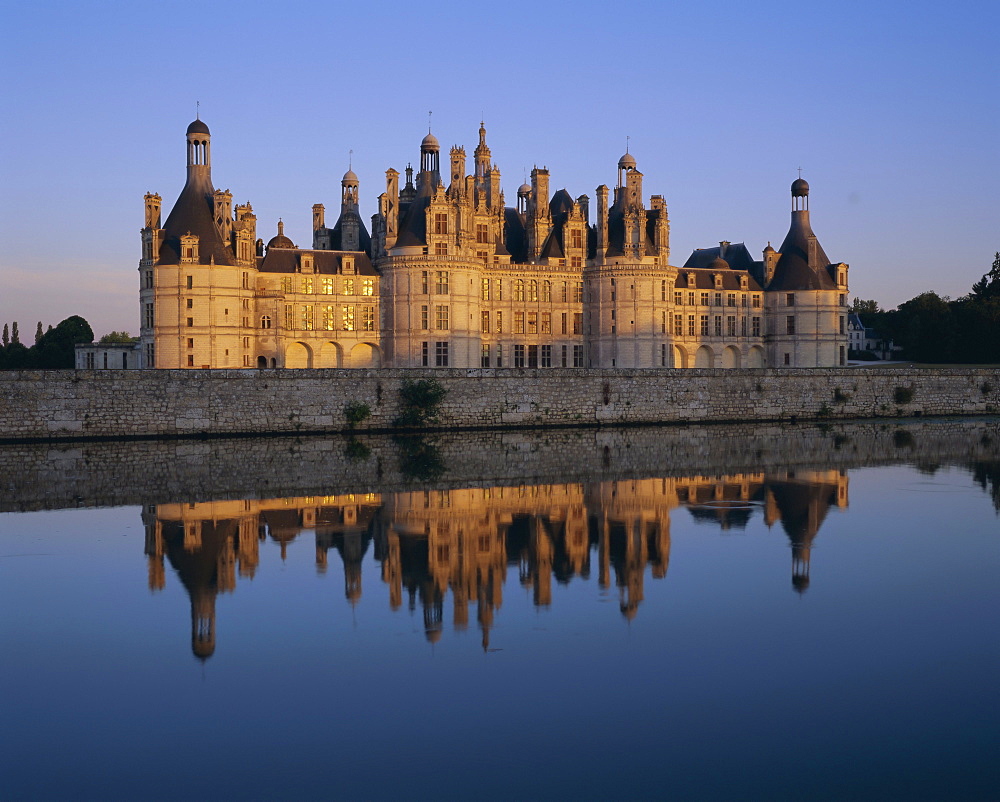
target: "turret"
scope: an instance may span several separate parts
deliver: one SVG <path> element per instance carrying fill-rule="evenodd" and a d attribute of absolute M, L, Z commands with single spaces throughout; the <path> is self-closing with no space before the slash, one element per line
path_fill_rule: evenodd
<path fill-rule="evenodd" d="M 188 182 L 193 184 L 193 179 L 201 178 L 209 183 L 211 182 L 211 155 L 210 150 L 211 138 L 210 131 L 207 125 L 198 118 L 188 126 L 186 133 L 187 143 L 187 168 Z"/>

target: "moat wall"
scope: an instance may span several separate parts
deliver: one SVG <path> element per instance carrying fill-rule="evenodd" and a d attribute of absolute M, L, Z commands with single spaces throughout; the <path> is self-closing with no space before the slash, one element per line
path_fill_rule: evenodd
<path fill-rule="evenodd" d="M 567 425 L 793 420 L 797 419 L 988 414 L 1000 409 L 1000 369 L 882 370 L 858 369 L 792 370 L 482 370 L 410 370 L 134 371 L 32 371 L 0 373 L 0 438 L 133 437 L 339 431 L 348 428 L 344 408 L 349 402 L 366 402 L 372 413 L 358 430 L 390 429 L 400 412 L 399 389 L 404 379 L 434 378 L 447 390 L 436 425 L 445 428 L 492 428 Z"/>
<path fill-rule="evenodd" d="M 0 372 L 0 439 L 105 438 L 325 432 L 346 430 L 345 406 L 354 401 L 368 404 L 372 415 L 357 427 L 359 431 L 389 430 L 400 411 L 399 389 L 404 379 L 434 378 L 447 390 L 436 425 L 448 429 L 678 423 L 990 414 L 1000 410 L 1000 368 L 934 369 L 674 370 L 485 369 L 417 371 L 409 370 L 266 370 L 60 371 Z"/>

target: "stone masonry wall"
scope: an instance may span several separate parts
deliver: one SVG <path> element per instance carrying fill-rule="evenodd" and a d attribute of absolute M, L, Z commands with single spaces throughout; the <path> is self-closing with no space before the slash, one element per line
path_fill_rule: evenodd
<path fill-rule="evenodd" d="M 474 369 L 464 370 L 263 370 L 39 371 L 0 372 L 0 440 L 71 438 L 164 437 L 237 434 L 333 432 L 347 429 L 344 407 L 351 402 L 367 402 L 373 415 L 358 430 L 388 430 L 399 413 L 399 389 L 404 379 L 434 378 L 447 390 L 436 425 L 445 428 L 563 426 L 852 418 L 989 414 L 1000 410 L 1000 368 L 900 369 L 849 368 L 845 369 L 685 370 Z"/>

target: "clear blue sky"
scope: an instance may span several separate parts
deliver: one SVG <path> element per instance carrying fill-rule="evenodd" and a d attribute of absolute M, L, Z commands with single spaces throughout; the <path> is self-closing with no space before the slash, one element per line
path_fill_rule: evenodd
<path fill-rule="evenodd" d="M 574 197 L 612 180 L 628 135 L 648 193 L 665 194 L 671 216 L 672 263 L 683 264 L 691 250 L 724 240 L 745 241 L 754 253 L 781 240 L 788 226 L 789 186 L 800 166 L 811 185 L 812 224 L 830 258 L 851 263 L 851 295 L 876 299 L 889 308 L 927 289 L 958 298 L 989 268 L 1000 245 L 1000 62 L 995 32 L 1000 28 L 1000 2 L 720 2 L 544 3 L 516 0 L 480 7 L 472 3 L 54 2 L 6 3 L 0 14 L 5 115 L 0 122 L 0 323 L 17 319 L 28 340 L 38 320 L 53 324 L 73 313 L 87 317 L 98 335 L 115 328 L 138 332 L 137 266 L 144 191 L 158 191 L 168 211 L 184 182 L 184 132 L 200 100 L 203 118 L 213 129 L 213 182 L 254 205 L 265 240 L 281 216 L 294 242 L 310 244 L 312 203 L 339 208 L 339 182 L 353 148 L 365 219 L 374 212 L 386 169 L 416 162 L 429 111 L 442 147 L 463 143 L 471 157 L 481 116 L 509 201 L 532 164 L 549 166 L 553 190 L 565 186 Z"/>

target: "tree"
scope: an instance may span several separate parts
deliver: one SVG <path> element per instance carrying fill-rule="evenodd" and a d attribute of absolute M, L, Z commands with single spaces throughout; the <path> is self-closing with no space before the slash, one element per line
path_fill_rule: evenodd
<path fill-rule="evenodd" d="M 113 331 L 102 336 L 98 342 L 101 344 L 129 344 L 135 341 L 127 331 Z"/>
<path fill-rule="evenodd" d="M 927 291 L 900 305 L 897 311 L 886 316 L 891 328 L 892 339 L 903 348 L 907 358 L 922 362 L 953 362 L 961 360 L 957 348 L 959 338 L 952 307 L 947 298 L 942 298 L 932 291 Z"/>
<path fill-rule="evenodd" d="M 5 323 L 3 327 L 2 338 L 3 347 L 6 348 L 10 343 L 10 336 L 9 331 L 8 324 Z"/>
<path fill-rule="evenodd" d="M 850 311 L 855 314 L 859 315 L 868 314 L 877 314 L 883 311 L 876 300 L 864 300 L 854 297 Z"/>
<path fill-rule="evenodd" d="M 43 335 L 42 321 L 38 321 L 34 341 L 36 345 L 39 343 Z"/>
<path fill-rule="evenodd" d="M 18 324 L 15 320 L 12 324 L 11 333 L 11 343 L 20 343 L 18 325 Z"/>
<path fill-rule="evenodd" d="M 972 298 L 980 300 L 996 297 L 1000 297 L 1000 252 L 996 252 L 992 267 L 990 271 L 983 275 L 983 277 L 972 286 Z"/>
<path fill-rule="evenodd" d="M 75 344 L 93 342 L 93 331 L 85 319 L 74 315 L 62 321 L 52 330 L 44 334 L 39 344 L 32 349 L 33 367 L 52 369 L 73 368 L 75 363 Z"/>

